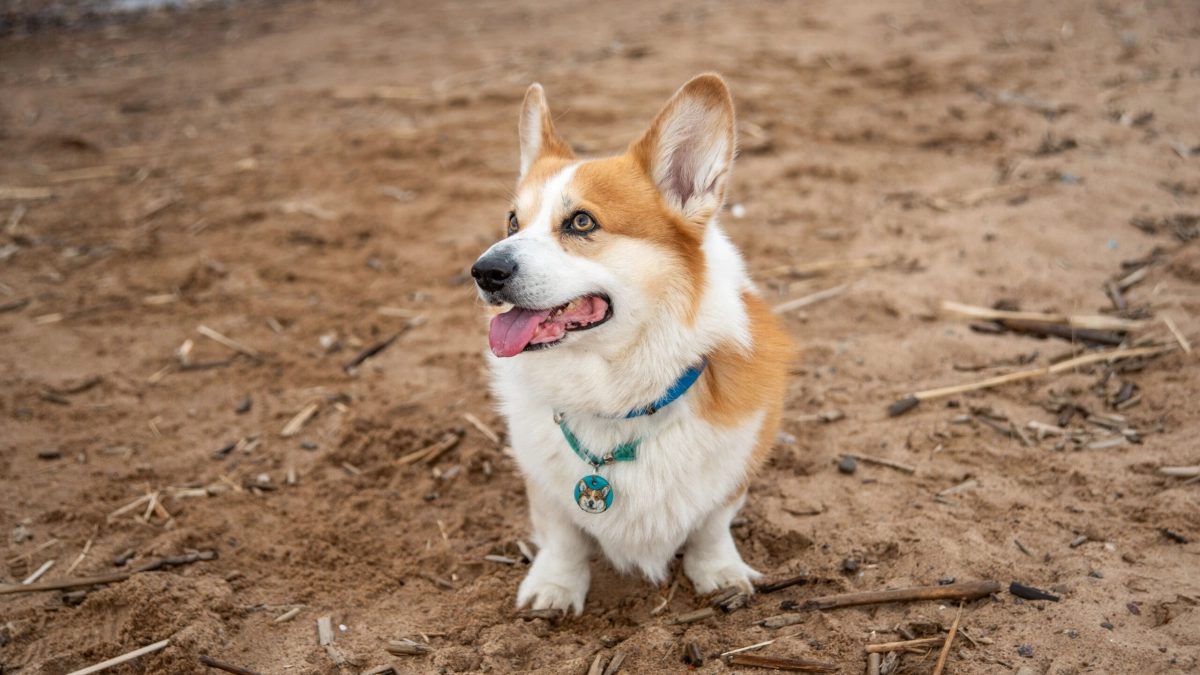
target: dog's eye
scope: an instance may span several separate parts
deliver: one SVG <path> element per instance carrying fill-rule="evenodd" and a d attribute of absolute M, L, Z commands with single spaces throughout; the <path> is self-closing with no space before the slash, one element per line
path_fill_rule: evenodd
<path fill-rule="evenodd" d="M 511 236 L 519 231 L 519 224 L 516 216 L 513 212 L 508 214 L 507 234 Z"/>
<path fill-rule="evenodd" d="M 596 227 L 596 223 L 592 216 L 584 212 L 576 212 L 571 219 L 571 227 L 574 232 L 581 233 L 586 233 L 591 231 Z"/>

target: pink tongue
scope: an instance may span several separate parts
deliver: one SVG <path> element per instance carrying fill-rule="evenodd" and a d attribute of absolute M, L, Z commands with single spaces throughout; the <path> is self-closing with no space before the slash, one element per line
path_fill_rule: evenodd
<path fill-rule="evenodd" d="M 511 357 L 521 353 L 533 338 L 539 324 L 549 316 L 551 310 L 533 310 L 515 307 L 507 312 L 493 317 L 490 323 L 489 334 L 489 344 L 493 354 L 499 357 Z"/>

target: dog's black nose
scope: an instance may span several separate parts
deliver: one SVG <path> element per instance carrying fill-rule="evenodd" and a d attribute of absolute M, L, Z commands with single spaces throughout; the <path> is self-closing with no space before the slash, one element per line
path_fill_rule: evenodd
<path fill-rule="evenodd" d="M 517 264 L 506 256 L 491 254 L 480 258 L 472 268 L 471 273 L 477 284 L 483 290 L 489 292 L 495 292 L 500 290 L 508 279 L 517 271 Z"/>

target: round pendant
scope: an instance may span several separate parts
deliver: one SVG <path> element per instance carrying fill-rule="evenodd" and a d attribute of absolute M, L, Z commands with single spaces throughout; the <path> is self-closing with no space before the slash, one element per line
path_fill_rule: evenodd
<path fill-rule="evenodd" d="M 607 480 L 595 474 L 582 478 L 577 484 L 574 491 L 575 501 L 585 512 L 596 514 L 605 512 L 612 505 L 613 495 L 612 489 Z"/>

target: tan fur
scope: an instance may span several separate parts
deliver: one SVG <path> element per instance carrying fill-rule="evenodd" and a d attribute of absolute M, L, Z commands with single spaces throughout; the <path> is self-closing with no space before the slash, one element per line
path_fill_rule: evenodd
<path fill-rule="evenodd" d="M 753 476 L 767 458 L 780 425 L 789 369 L 797 354 L 790 337 L 785 334 L 777 317 L 758 296 L 744 292 L 743 299 L 746 304 L 751 326 L 752 346 L 748 352 L 735 345 L 722 346 L 709 356 L 709 365 L 696 386 L 696 400 L 702 418 L 716 425 L 735 426 L 760 411 L 766 411 L 751 458 L 745 483 L 730 496 L 729 503 L 737 499 L 745 490 Z"/>

